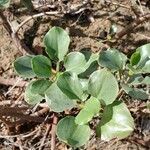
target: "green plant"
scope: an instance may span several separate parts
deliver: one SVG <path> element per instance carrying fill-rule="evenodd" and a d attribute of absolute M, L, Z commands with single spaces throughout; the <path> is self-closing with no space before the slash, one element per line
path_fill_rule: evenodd
<path fill-rule="evenodd" d="M 35 80 L 31 81 L 27 87 L 25 93 L 25 100 L 30 104 L 35 105 L 45 99 L 50 108 L 50 110 L 58 113 L 69 109 L 70 115 L 66 116 L 58 122 L 57 129 L 57 134 L 58 138 L 73 147 L 79 147 L 85 144 L 89 140 L 91 132 L 90 130 L 89 124 L 95 116 L 100 120 L 96 128 L 97 135 L 101 137 L 101 139 L 107 141 L 116 138 L 121 139 L 126 137 L 131 134 L 134 129 L 134 121 L 127 107 L 121 98 L 124 90 L 131 97 L 144 100 L 148 99 L 149 95 L 142 89 L 137 88 L 137 85 L 142 84 L 146 85 L 150 83 L 150 77 L 146 74 L 150 72 L 150 44 L 147 44 L 138 48 L 129 59 L 121 52 L 115 49 L 110 49 L 97 53 L 92 53 L 88 51 L 76 52 L 71 52 L 67 55 L 70 39 L 66 31 L 59 27 L 53 27 L 47 33 L 44 38 L 45 50 L 48 56 L 39 55 L 35 56 L 33 55 L 23 56 L 19 58 L 14 62 L 14 66 L 17 73 L 24 78 L 32 78 L 36 77 Z M 71 108 L 75 108 L 78 113 L 75 117 L 71 115 Z"/>

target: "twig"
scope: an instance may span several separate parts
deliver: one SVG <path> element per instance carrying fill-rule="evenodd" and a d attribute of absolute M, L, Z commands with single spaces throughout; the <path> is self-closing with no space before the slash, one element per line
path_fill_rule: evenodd
<path fill-rule="evenodd" d="M 60 12 L 56 11 L 52 12 L 44 12 L 37 14 L 36 14 L 32 16 L 30 16 L 21 23 L 20 23 L 13 34 L 16 34 L 22 27 L 22 26 L 28 22 L 33 19 L 47 15 L 53 15 L 60 14 Z"/>
<path fill-rule="evenodd" d="M 40 116 L 48 112 L 50 110 L 48 109 L 50 108 L 46 107 L 30 115 L 33 116 Z"/>
<path fill-rule="evenodd" d="M 40 150 L 42 150 L 44 146 L 44 143 L 49 133 L 51 128 L 51 124 L 48 124 L 47 128 L 41 143 L 39 149 Z"/>
<path fill-rule="evenodd" d="M 18 118 L 22 120 L 28 121 L 41 123 L 44 122 L 45 118 L 36 116 L 37 117 L 33 116 L 24 114 L 20 111 L 21 112 L 17 111 L 16 110 L 15 108 L 7 107 L 2 107 L 0 110 L 0 117 L 5 116 L 17 117 Z M 20 110 L 22 109 L 21 107 Z"/>
<path fill-rule="evenodd" d="M 58 121 L 57 115 L 56 117 L 54 113 L 52 128 L 51 131 L 51 150 L 55 150 L 56 140 L 55 142 L 56 138 L 55 140 L 56 136 L 56 125 Z"/>
<path fill-rule="evenodd" d="M 147 14 L 146 14 L 140 17 L 132 23 L 118 33 L 116 34 L 116 38 L 119 39 L 126 35 L 126 34 L 130 34 L 128 33 L 133 32 L 136 27 L 141 24 L 147 20 L 149 20 L 150 18 L 150 13 L 149 13 Z"/>
<path fill-rule="evenodd" d="M 5 85 L 9 86 L 8 85 L 14 86 L 16 84 L 16 86 L 18 87 L 22 87 L 27 86 L 25 85 L 29 82 L 25 81 L 21 81 L 17 83 L 17 85 L 16 82 L 17 82 L 17 80 L 12 78 L 6 79 L 2 77 L 0 77 L 0 84 Z"/>

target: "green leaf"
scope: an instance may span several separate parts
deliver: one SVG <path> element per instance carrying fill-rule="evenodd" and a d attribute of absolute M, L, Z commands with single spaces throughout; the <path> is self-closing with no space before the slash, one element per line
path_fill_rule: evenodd
<path fill-rule="evenodd" d="M 150 73 L 150 43 L 148 44 L 146 44 L 136 49 L 136 52 L 132 54 L 131 58 L 130 59 L 131 64 L 134 66 L 134 70 L 135 69 L 139 72 L 144 73 L 142 72 L 149 73 Z"/>
<path fill-rule="evenodd" d="M 41 80 L 37 80 L 33 82 L 31 88 L 31 92 L 34 94 L 39 94 L 43 96 L 45 95 L 45 91 L 49 88 L 52 83 L 51 81 L 43 79 L 39 79 Z"/>
<path fill-rule="evenodd" d="M 72 52 L 68 54 L 64 62 L 64 67 L 65 65 L 66 71 L 68 71 L 73 72 L 79 74 L 85 71 L 85 67 L 86 63 L 85 57 L 82 53 L 78 52 Z"/>
<path fill-rule="evenodd" d="M 41 102 L 44 98 L 43 96 L 38 93 L 34 93 L 32 92 L 33 88 L 32 85 L 38 81 L 31 81 L 26 88 L 25 93 L 25 101 L 30 104 L 33 105 L 34 105 Z"/>
<path fill-rule="evenodd" d="M 47 90 L 45 94 L 45 97 L 47 102 L 49 106 L 52 110 L 52 111 L 57 112 L 61 112 L 71 108 L 75 107 L 75 102 L 69 99 L 59 88 L 56 83 L 53 83 Z"/>
<path fill-rule="evenodd" d="M 95 115 L 99 113 L 100 108 L 100 104 L 99 100 L 93 97 L 90 98 L 90 99 L 85 102 L 85 106 L 84 107 L 79 113 L 76 117 L 75 120 L 76 124 L 82 125 L 88 123 Z"/>
<path fill-rule="evenodd" d="M 122 87 L 125 92 L 130 96 L 135 99 L 138 99 L 145 100 L 149 98 L 149 96 L 144 90 L 130 87 L 128 85 L 124 84 L 122 84 Z"/>
<path fill-rule="evenodd" d="M 27 10 L 28 8 L 31 12 L 34 8 L 31 0 L 21 0 L 21 2 L 25 5 L 23 6 L 27 7 Z"/>
<path fill-rule="evenodd" d="M 14 67 L 17 73 L 21 76 L 25 78 L 31 78 L 35 77 L 35 74 L 32 69 L 31 65 L 31 61 L 33 57 L 34 56 L 28 55 L 30 56 L 23 56 L 16 59 L 14 63 Z"/>
<path fill-rule="evenodd" d="M 134 122 L 132 117 L 127 107 L 123 102 L 115 101 L 115 102 L 105 107 L 103 115 L 101 120 L 96 129 L 97 134 L 99 137 L 100 135 L 102 140 L 108 141 L 115 138 L 120 139 L 121 139 L 125 138 L 131 134 L 134 128 Z"/>
<path fill-rule="evenodd" d="M 113 71 L 116 71 L 121 70 L 125 68 L 126 60 L 127 62 L 127 57 L 122 53 L 115 49 L 108 49 L 110 50 L 100 52 L 99 58 L 99 62 L 98 60 L 100 66 L 105 67 Z"/>
<path fill-rule="evenodd" d="M 10 0 L 0 0 L 0 9 L 3 8 L 8 8 L 10 4 Z"/>
<path fill-rule="evenodd" d="M 69 53 L 66 57 L 65 62 L 64 60 L 64 65 L 66 69 L 66 71 L 73 72 L 77 74 L 80 74 L 84 72 L 89 68 L 92 63 L 98 59 L 98 54 L 91 54 L 91 55 L 87 61 L 86 57 L 85 54 L 84 54 L 80 52 L 73 52 Z"/>
<path fill-rule="evenodd" d="M 116 98 L 118 94 L 118 92 L 119 90 L 117 81 L 113 74 L 109 71 L 105 70 L 107 69 L 101 69 L 103 70 L 98 70 L 91 74 L 90 78 L 89 79 L 88 90 L 91 95 L 97 98 L 103 103 L 106 105 L 111 104 Z"/>
<path fill-rule="evenodd" d="M 61 74 L 58 79 L 57 82 L 58 87 L 60 88 L 62 92 L 66 94 L 69 98 L 73 99 L 77 99 L 84 100 L 88 97 L 87 96 L 84 92 L 82 88 L 82 86 L 77 75 L 74 73 L 66 72 L 62 74 Z"/>
<path fill-rule="evenodd" d="M 39 77 L 43 77 L 47 78 L 50 77 L 51 73 L 51 61 L 46 57 L 42 55 L 39 55 L 35 56 L 32 60 L 32 68 L 35 74 Z"/>
<path fill-rule="evenodd" d="M 57 131 L 56 133 L 59 139 L 64 142 L 70 145 L 71 146 L 76 148 L 81 146 L 83 145 L 89 140 L 90 136 L 90 129 L 88 125 L 77 125 L 75 122 L 75 118 L 72 116 L 68 116 L 64 118 L 59 121 L 57 125 Z"/>
<path fill-rule="evenodd" d="M 62 61 L 63 60 L 65 55 L 67 54 L 69 45 L 70 43 L 70 39 L 66 31 L 59 27 L 54 27 L 50 29 L 47 33 L 44 38 L 44 42 L 46 49 L 46 51 L 51 59 L 55 60 L 59 59 L 59 61 Z"/>
<path fill-rule="evenodd" d="M 133 53 L 130 59 L 130 62 L 133 67 L 135 65 L 138 64 L 138 62 L 139 62 L 141 58 L 140 53 L 138 50 L 137 52 Z"/>

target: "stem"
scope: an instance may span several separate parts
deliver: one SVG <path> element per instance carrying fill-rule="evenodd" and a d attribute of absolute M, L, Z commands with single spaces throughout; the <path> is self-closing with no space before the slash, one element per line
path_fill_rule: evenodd
<path fill-rule="evenodd" d="M 58 61 L 56 65 L 56 72 L 59 72 L 60 66 L 60 62 Z"/>

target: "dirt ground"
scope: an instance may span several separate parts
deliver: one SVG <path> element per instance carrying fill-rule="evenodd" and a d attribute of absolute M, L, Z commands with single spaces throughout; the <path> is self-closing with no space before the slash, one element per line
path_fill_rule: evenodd
<path fill-rule="evenodd" d="M 140 16 L 145 14 L 150 13 L 150 0 L 138 0 L 134 3 L 129 0 L 111 0 L 113 1 L 105 0 L 93 0 L 87 9 L 77 14 L 70 14 L 58 16 L 44 16 L 37 19 L 33 19 L 24 25 L 19 31 L 19 38 L 33 54 L 38 54 L 43 53 L 43 45 L 42 41 L 45 34 L 52 26 L 58 26 L 62 27 L 68 31 L 71 39 L 70 51 L 79 51 L 82 49 L 88 49 L 95 52 L 110 47 L 116 48 L 128 55 L 134 52 L 135 48 L 139 46 L 150 42 L 150 20 L 147 20 L 138 26 L 133 32 L 128 34 L 116 41 L 109 41 L 108 36 L 112 24 L 117 25 L 117 33 L 129 25 Z M 16 111 L 21 110 L 22 114 L 30 114 L 35 111 L 33 106 L 30 106 L 24 102 L 23 92 L 24 93 L 25 86 L 14 86 L 22 83 L 22 79 L 15 74 L 13 67 L 13 63 L 16 58 L 23 54 L 18 50 L 18 46 L 14 41 L 5 28 L 1 19 L 0 21 L 0 107 L 8 109 L 10 107 Z M 8 150 L 17 149 L 24 150 L 29 149 L 34 150 L 42 148 L 45 150 L 50 149 L 51 145 L 50 141 L 51 135 L 46 133 L 48 127 L 47 123 L 28 122 L 26 121 L 21 122 L 21 118 L 11 118 L 8 114 L 0 124 L 0 150 Z M 125 101 L 129 108 L 135 120 L 136 127 L 134 133 L 129 137 L 123 140 L 113 140 L 109 142 L 104 142 L 97 138 L 94 133 L 93 133 L 89 142 L 80 149 L 83 150 L 126 150 L 124 149 L 133 150 L 146 150 L 150 149 L 150 111 L 148 110 L 144 101 L 134 100 L 127 97 Z M 23 13 L 17 12 L 18 7 L 16 3 L 14 3 L 9 10 L 9 18 L 14 28 L 20 23 L 32 14 L 33 15 L 39 12 L 33 12 L 29 13 L 26 9 Z M 72 150 L 70 148 L 56 139 L 56 150 Z M 65 0 L 63 4 L 69 7 L 83 2 L 78 0 L 69 1 Z M 51 118 L 52 114 L 50 113 L 46 113 L 41 116 Z M 46 138 L 41 148 L 41 143 L 46 135 Z M 1 81 L 5 78 L 5 82 Z M 41 108 L 37 108 L 39 111 Z"/>

